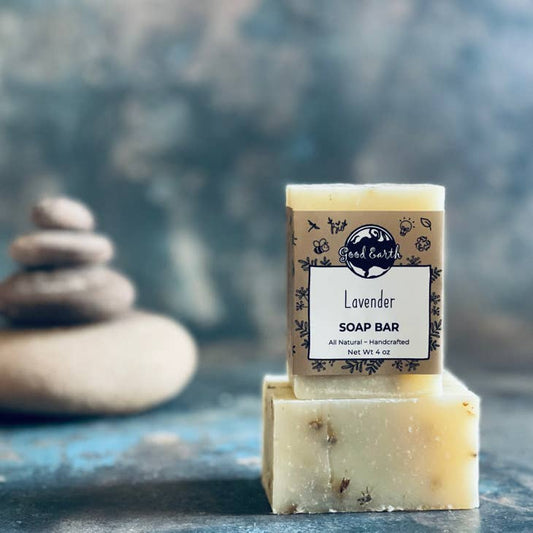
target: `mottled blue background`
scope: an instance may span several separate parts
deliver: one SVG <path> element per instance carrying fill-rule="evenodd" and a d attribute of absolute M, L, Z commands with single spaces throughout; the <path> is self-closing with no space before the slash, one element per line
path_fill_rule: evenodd
<path fill-rule="evenodd" d="M 189 324 L 201 340 L 255 341 L 260 353 L 282 354 L 284 339 L 284 185 L 288 182 L 330 182 L 429 181 L 446 185 L 448 193 L 448 358 L 476 360 L 485 365 L 527 364 L 533 342 L 532 321 L 533 116 L 533 3 L 523 0 L 374 1 L 248 0 L 214 1 L 181 0 L 3 0 L 0 4 L 0 245 L 4 250 L 15 233 L 27 230 L 26 208 L 44 193 L 64 193 L 82 198 L 98 212 L 101 230 L 115 238 L 120 253 L 116 264 L 138 282 L 141 304 L 174 315 Z M 4 254 L 0 274 L 8 274 L 14 267 Z"/>
<path fill-rule="evenodd" d="M 98 212 L 100 230 L 112 236 L 120 252 L 115 263 L 138 283 L 140 304 L 187 322 L 202 343 L 200 369 L 194 382 L 175 400 L 157 410 L 134 417 L 60 422 L 1 418 L 0 431 L 0 531 L 252 531 L 424 531 L 521 532 L 533 530 L 531 447 L 533 433 L 531 372 L 533 360 L 533 1 L 517 0 L 0 0 L 0 277 L 16 268 L 4 252 L 14 235 L 29 230 L 28 208 L 41 195 L 60 193 L 80 197 Z M 447 186 L 448 257 L 446 358 L 454 370 L 482 395 L 480 507 L 479 511 L 271 517 L 260 482 L 260 379 L 265 372 L 282 371 L 285 330 L 285 250 L 284 187 L 287 182 L 436 182 Z"/>

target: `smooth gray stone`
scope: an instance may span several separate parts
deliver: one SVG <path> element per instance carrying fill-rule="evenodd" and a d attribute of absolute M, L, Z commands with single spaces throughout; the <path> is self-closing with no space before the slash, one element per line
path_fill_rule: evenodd
<path fill-rule="evenodd" d="M 196 346 L 190 335 L 181 325 L 166 317 L 144 312 L 134 311 L 112 321 L 95 324 L 47 329 L 0 329 L 0 409 L 41 414 L 122 414 L 146 409 L 174 396 L 188 383 L 196 368 Z"/>
<path fill-rule="evenodd" d="M 14 323 L 43 324 L 67 324 L 105 320 L 122 314 L 132 307 L 135 297 L 135 290 L 131 282 L 122 275 L 106 267 L 97 266 L 37 271 L 31 271 L 16 273 L 0 284 L 0 311 Z"/>
<path fill-rule="evenodd" d="M 10 247 L 10 254 L 13 259 L 23 265 L 28 267 L 61 266 L 96 264 L 107 262 L 113 257 L 114 249 L 112 242 L 105 236 L 92 233 L 84 233 L 62 230 L 48 230 L 33 233 L 15 238 Z"/>
<path fill-rule="evenodd" d="M 92 231 L 95 226 L 95 222 L 93 214 L 87 206 L 80 202 L 66 197 L 59 197 L 55 198 L 46 198 L 38 202 L 32 209 L 32 221 L 36 226 L 47 229 L 66 229 L 82 231 Z"/>

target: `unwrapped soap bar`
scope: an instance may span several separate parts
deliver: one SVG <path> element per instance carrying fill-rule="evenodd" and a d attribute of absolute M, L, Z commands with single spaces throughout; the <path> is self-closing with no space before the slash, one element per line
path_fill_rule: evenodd
<path fill-rule="evenodd" d="M 296 400 L 288 378 L 267 376 L 264 381 L 263 396 L 263 470 L 262 481 L 274 513 L 315 513 L 334 512 L 452 509 L 470 509 L 478 506 L 479 398 L 449 372 L 443 374 L 443 392 L 439 394 L 408 398 L 386 399 L 374 398 L 326 400 Z"/>

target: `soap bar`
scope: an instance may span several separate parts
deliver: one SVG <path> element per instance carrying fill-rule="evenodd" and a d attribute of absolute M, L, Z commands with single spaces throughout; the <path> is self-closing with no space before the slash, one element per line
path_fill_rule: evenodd
<path fill-rule="evenodd" d="M 441 394 L 391 399 L 374 398 L 323 400 L 296 400 L 287 377 L 266 376 L 263 387 L 263 465 L 262 482 L 275 514 L 374 511 L 457 509 L 470 509 L 478 506 L 479 398 L 449 372 L 443 374 L 443 389 Z"/>
<path fill-rule="evenodd" d="M 427 213 L 443 214 L 445 189 L 439 185 L 378 184 L 374 185 L 326 184 L 322 185 L 288 185 L 286 189 L 286 203 L 288 210 L 288 371 L 297 399 L 396 397 L 441 393 L 442 389 L 443 317 L 443 281 L 442 222 L 431 221 Z M 396 260 L 390 271 L 375 279 L 362 279 L 354 275 L 339 262 L 339 247 L 354 228 L 349 214 L 367 217 L 363 221 L 375 223 L 388 214 L 390 234 L 396 236 L 400 259 Z M 423 291 L 418 299 L 427 306 L 418 313 L 422 318 L 419 328 L 414 315 L 417 307 L 408 300 L 401 309 L 344 310 L 345 302 L 336 296 L 330 301 L 319 301 L 335 283 L 343 289 L 349 282 L 356 288 L 349 294 L 348 303 L 360 296 L 361 288 L 377 296 L 391 293 L 385 287 L 393 285 L 392 274 L 406 274 L 409 268 L 419 280 L 425 268 L 414 269 L 428 263 L 430 256 L 439 268 L 426 267 L 427 279 L 419 283 Z M 339 328 L 383 327 L 375 321 L 399 328 L 398 334 L 392 333 L 386 338 L 407 340 L 411 343 L 396 360 L 388 344 L 381 351 L 374 346 L 373 354 L 366 359 L 362 354 L 368 352 L 367 336 L 357 329 L 350 334 L 339 335 Z M 329 344 L 353 341 L 358 349 L 345 352 L 359 355 L 342 357 Z M 303 213 L 305 228 L 295 235 L 297 212 Z M 345 318 L 328 320 L 328 315 L 354 317 L 351 325 Z M 310 239 L 313 235 L 312 247 L 302 247 L 302 239 Z M 414 351 L 418 335 L 418 349 L 416 354 L 411 355 L 411 346 Z M 398 307 L 403 303 L 398 297 L 393 303 Z M 373 336 L 381 342 L 383 334 L 378 333 Z M 364 327 L 360 317 L 369 317 Z M 318 307 L 325 309 L 321 318 Z M 318 344 L 324 349 L 316 354 Z M 355 360 L 362 360 L 362 364 L 354 365 Z M 413 247 L 419 242 L 420 251 Z M 357 300 L 368 304 L 371 300 Z M 396 327 L 391 317 L 400 324 Z M 326 284 L 321 291 L 319 283 Z M 316 217 L 308 216 L 315 211 Z M 428 345 L 433 351 L 428 354 Z"/>

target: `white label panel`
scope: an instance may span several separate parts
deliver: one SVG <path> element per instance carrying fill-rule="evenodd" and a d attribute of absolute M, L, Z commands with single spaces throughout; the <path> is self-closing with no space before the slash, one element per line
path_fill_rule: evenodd
<path fill-rule="evenodd" d="M 430 266 L 394 266 L 382 276 L 370 279 L 360 277 L 344 266 L 332 267 L 311 267 L 309 273 L 309 322 L 310 336 L 309 359 L 425 359 L 429 358 Z"/>

